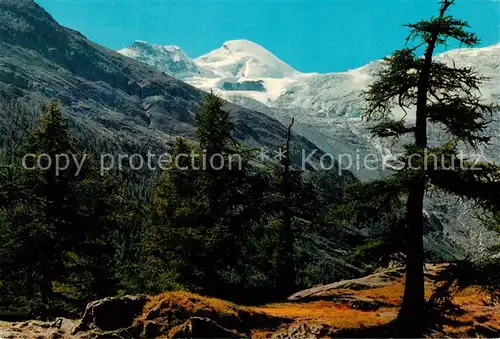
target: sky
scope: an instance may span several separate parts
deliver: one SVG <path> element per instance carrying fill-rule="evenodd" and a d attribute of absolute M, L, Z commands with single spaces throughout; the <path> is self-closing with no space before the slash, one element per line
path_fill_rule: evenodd
<path fill-rule="evenodd" d="M 93 41 L 115 50 L 129 46 L 137 39 L 157 44 L 180 46 L 188 56 L 194 58 L 220 47 L 227 40 L 248 39 L 261 45 L 293 67 L 304 72 L 337 72 L 355 68 L 390 54 L 393 50 L 404 46 L 404 39 L 408 31 L 402 25 L 433 16 L 437 13 L 438 0 L 239 0 L 35 0 L 61 24 L 79 31 Z M 480 47 L 500 43 L 500 0 L 458 0 L 450 13 L 469 22 L 482 41 Z M 452 43 L 448 48 L 458 47 Z"/>

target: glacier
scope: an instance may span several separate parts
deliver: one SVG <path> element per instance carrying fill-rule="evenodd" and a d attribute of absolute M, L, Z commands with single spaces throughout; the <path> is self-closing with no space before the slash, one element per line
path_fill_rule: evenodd
<path fill-rule="evenodd" d="M 324 152 L 338 159 L 346 154 L 363 158 L 369 155 L 376 155 L 379 162 L 376 170 L 356 166 L 348 169 L 362 181 L 385 177 L 391 171 L 383 167 L 386 161 L 401 152 L 404 141 L 396 142 L 372 137 L 367 131 L 368 123 L 360 116 L 365 104 L 362 93 L 368 88 L 383 65 L 381 60 L 375 60 L 362 67 L 342 72 L 324 73 L 301 73 L 258 44 L 247 40 L 232 40 L 224 43 L 220 48 L 191 60 L 178 46 L 163 46 L 139 42 L 118 52 L 146 63 L 195 87 L 217 93 L 227 100 L 237 104 L 268 115 L 287 125 L 293 116 L 296 122 L 292 131 L 312 141 Z M 482 255 L 487 245 L 495 242 L 498 237 L 488 232 L 474 219 L 471 205 L 462 199 L 434 191 L 428 194 L 425 204 L 426 218 L 426 246 L 439 248 L 440 255 L 451 259 Z M 470 67 L 487 78 L 479 89 L 485 102 L 500 104 L 500 43 L 489 47 L 452 50 L 436 55 L 436 60 L 462 67 Z M 476 151 L 465 148 L 469 152 L 477 152 L 489 161 L 500 162 L 500 124 L 497 111 L 488 132 L 493 136 L 490 145 L 483 145 Z M 446 137 L 439 126 L 429 126 L 429 144 L 437 143 Z M 400 108 L 394 108 L 393 116 L 411 121 L 414 117 L 414 111 L 403 112 Z"/>

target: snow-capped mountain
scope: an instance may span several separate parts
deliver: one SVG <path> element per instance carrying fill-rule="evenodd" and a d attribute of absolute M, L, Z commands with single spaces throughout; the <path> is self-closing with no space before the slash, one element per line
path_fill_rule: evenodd
<path fill-rule="evenodd" d="M 179 48 L 175 47 L 176 53 L 166 53 L 174 47 L 136 43 L 131 54 L 128 48 L 119 52 L 154 66 L 198 88 L 217 92 L 228 100 L 275 118 L 285 124 L 289 124 L 291 117 L 295 118 L 294 132 L 310 140 L 325 152 L 337 159 L 349 154 L 351 159 L 363 159 L 367 156 L 377 156 L 377 169 L 364 168 L 362 164 L 352 164 L 348 169 L 361 180 L 378 178 L 388 173 L 379 165 L 399 152 L 398 146 L 389 141 L 372 138 L 367 131 L 367 123 L 360 118 L 364 102 L 362 93 L 372 83 L 382 64 L 380 60 L 371 62 L 365 66 L 344 72 L 323 74 L 299 72 L 259 45 L 244 39 L 225 42 L 221 48 L 193 60 L 189 59 Z M 480 250 L 474 250 L 478 239 L 485 243 L 494 240 L 489 233 L 479 226 L 469 212 L 471 208 L 467 203 L 445 195 L 426 198 L 426 210 L 429 221 L 427 225 L 426 243 L 428 247 L 443 248 L 437 244 L 448 243 L 449 258 L 459 257 L 461 252 L 471 255 L 480 255 Z M 481 93 L 486 102 L 500 103 L 500 44 L 474 49 L 457 49 L 435 56 L 438 60 L 459 66 L 471 67 L 480 74 L 489 78 L 481 85 Z M 480 152 L 490 160 L 500 162 L 500 123 L 498 119 L 491 126 L 492 146 Z M 437 126 L 429 126 L 430 142 L 440 139 L 442 130 Z M 396 109 L 394 113 L 402 118 L 405 113 Z M 406 117 L 412 119 L 412 111 Z M 339 161 L 342 166 L 349 165 Z"/>
<path fill-rule="evenodd" d="M 289 86 L 285 90 L 277 99 L 272 106 L 283 108 L 301 108 L 322 115 L 329 117 L 339 116 L 348 117 L 358 117 L 360 110 L 360 103 L 362 100 L 362 91 L 366 90 L 376 74 L 382 68 L 380 62 L 376 61 L 357 69 L 345 72 L 320 74 L 306 78 L 300 79 Z"/>
<path fill-rule="evenodd" d="M 219 93 L 227 99 L 239 96 L 251 98 L 271 107 L 287 109 L 300 109 L 308 111 L 308 115 L 349 118 L 358 117 L 363 106 L 362 91 L 366 90 L 381 66 L 380 60 L 374 61 L 362 67 L 344 72 L 322 74 L 299 72 L 258 44 L 247 40 L 234 40 L 225 42 L 220 48 L 192 60 L 177 46 L 161 46 L 138 41 L 131 47 L 122 49 L 118 52 L 151 65 L 194 86 L 207 91 L 212 90 Z M 481 88 L 484 98 L 493 102 L 500 102 L 500 43 L 489 47 L 470 49 L 457 49 L 436 56 L 437 59 L 450 64 L 471 67 L 488 78 Z M 396 115 L 404 116 L 404 113 L 396 110 Z"/>
<path fill-rule="evenodd" d="M 226 42 L 219 48 L 195 59 L 190 59 L 178 46 L 164 46 L 152 44 L 141 41 L 137 41 L 130 47 L 119 50 L 119 53 L 146 63 L 159 69 L 198 88 L 208 91 L 213 90 L 222 94 L 229 93 L 240 93 L 266 104 L 270 104 L 278 98 L 285 90 L 289 86 L 299 79 L 308 78 L 312 74 L 304 74 L 296 70 L 281 60 L 269 51 L 256 43 L 246 40 L 232 40 Z"/>
<path fill-rule="evenodd" d="M 193 60 L 189 59 L 178 47 L 153 45 L 138 41 L 132 47 L 119 52 L 146 62 L 200 89 L 217 92 L 228 100 L 266 114 L 287 124 L 293 115 L 296 122 L 296 131 L 322 148 L 325 152 L 339 156 L 346 153 L 353 154 L 360 151 L 361 155 L 375 152 L 379 153 L 381 160 L 390 157 L 394 150 L 382 140 L 373 139 L 368 135 L 366 125 L 360 118 L 362 108 L 365 104 L 362 93 L 371 84 L 382 65 L 381 60 L 374 61 L 362 67 L 344 72 L 322 74 L 314 73 L 301 73 L 288 65 L 258 44 L 245 40 L 226 41 L 222 47 Z M 437 55 L 436 59 L 461 67 L 470 67 L 487 78 L 480 89 L 486 102 L 500 103 L 500 43 L 489 47 L 470 49 L 456 49 Z M 367 171 L 360 168 L 353 173 L 362 179 L 372 178 L 381 175 L 379 171 Z M 500 146 L 500 123 L 492 124 L 493 143 Z M 405 112 L 397 108 L 393 111 L 396 116 L 412 118 L 412 112 Z M 500 160 L 500 148 L 496 148 L 489 154 L 493 159 Z"/>
<path fill-rule="evenodd" d="M 301 73 L 285 63 L 263 47 L 253 42 L 246 40 L 232 40 L 224 43 L 223 46 L 194 60 L 199 65 L 214 70 L 214 72 L 219 72 L 224 76 L 230 76 L 242 78 L 280 78 L 293 77 Z"/>
<path fill-rule="evenodd" d="M 182 51 L 180 47 L 172 45 L 173 46 L 163 46 L 154 44 L 150 44 L 144 41 L 137 40 L 132 46 L 117 51 L 121 54 L 153 66 L 158 69 L 170 75 L 180 79 L 190 78 L 196 76 L 207 77 L 216 76 L 208 70 L 199 66 Z"/>
<path fill-rule="evenodd" d="M 367 89 L 369 84 L 373 82 L 374 78 L 381 66 L 381 61 L 374 61 L 363 67 L 345 72 L 324 74 L 302 79 L 288 86 L 284 92 L 272 105 L 282 108 L 299 108 L 307 110 L 314 114 L 344 117 L 358 117 L 364 104 L 362 95 L 362 91 Z M 470 49 L 456 49 L 438 55 L 434 58 L 450 65 L 454 63 L 458 67 L 470 67 L 488 79 L 484 81 L 481 87 L 481 93 L 485 101 L 500 103 L 500 43 L 489 47 Z M 402 117 L 404 113 L 396 109 L 395 114 Z"/>
<path fill-rule="evenodd" d="M 301 73 L 285 63 L 263 47 L 253 42 L 246 40 L 235 40 L 227 41 L 219 48 L 193 60 L 186 55 L 179 46 L 171 45 L 163 46 L 138 40 L 131 46 L 117 51 L 121 54 L 141 61 L 157 68 L 178 78 L 187 79 L 194 77 L 223 78 L 269 78 L 280 79 L 298 77 Z"/>

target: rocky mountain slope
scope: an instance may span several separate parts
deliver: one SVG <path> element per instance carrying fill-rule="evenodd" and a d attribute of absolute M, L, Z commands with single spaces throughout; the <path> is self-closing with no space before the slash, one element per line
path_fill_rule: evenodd
<path fill-rule="evenodd" d="M 182 58 L 172 57 L 168 59 L 161 55 L 164 49 L 175 49 L 179 51 L 179 47 L 154 45 L 145 42 L 135 43 L 132 47 L 123 49 L 118 52 L 138 59 L 167 72 L 169 74 L 203 89 L 210 89 L 221 92 L 225 96 L 239 95 L 255 99 L 272 107 L 286 109 L 301 109 L 319 117 L 359 117 L 363 104 L 361 94 L 373 80 L 381 66 L 381 60 L 374 61 L 362 67 L 348 71 L 322 74 L 312 73 L 302 73 L 294 69 L 261 46 L 248 40 L 234 40 L 225 42 L 222 47 L 195 59 L 189 59 L 181 50 Z M 495 102 L 500 101 L 500 44 L 492 46 L 472 49 L 456 49 L 438 55 L 436 59 L 450 64 L 454 62 L 460 67 L 471 67 L 487 78 L 481 89 L 485 100 Z M 226 89 L 223 85 L 227 79 L 242 83 L 250 81 L 261 81 L 268 86 L 260 89 Z M 188 63 L 199 71 L 184 73 L 181 65 Z M 175 71 L 175 67 L 169 68 L 171 64 L 177 64 L 181 71 Z"/>
<path fill-rule="evenodd" d="M 174 136 L 181 135 L 192 138 L 194 131 L 194 114 L 205 96 L 203 92 L 156 69 L 91 42 L 79 33 L 60 25 L 36 3 L 30 0 L 0 0 L 0 101 L 5 102 L 13 100 L 27 102 L 31 105 L 52 98 L 60 100 L 74 127 L 82 133 L 89 143 L 111 142 L 119 148 L 125 144 L 133 144 L 142 149 L 162 150 L 166 148 Z M 251 146 L 275 148 L 280 145 L 285 135 L 285 126 L 266 115 L 229 103 L 225 106 L 233 113 L 237 131 L 237 137 Z M 314 145 L 303 138 L 294 137 L 300 148 L 313 149 Z M 181 57 L 180 51 L 172 49 L 164 51 L 172 58 Z M 187 64 L 186 70 L 191 70 Z"/>
<path fill-rule="evenodd" d="M 294 116 L 298 124 L 296 131 L 318 145 L 324 151 L 338 157 L 346 153 L 353 156 L 357 154 L 362 158 L 368 154 L 376 154 L 378 162 L 383 163 L 399 150 L 379 140 L 370 138 L 367 132 L 367 124 L 360 119 L 361 112 L 365 104 L 362 94 L 373 81 L 375 76 L 382 66 L 381 60 L 374 61 L 360 68 L 344 72 L 321 74 L 312 73 L 306 74 L 295 70 L 257 44 L 244 40 L 238 40 L 225 42 L 223 47 L 191 61 L 200 68 L 209 66 L 213 74 L 205 77 L 200 73 L 190 76 L 174 72 L 169 73 L 201 89 L 216 91 L 229 100 L 242 106 L 256 110 L 286 123 Z M 437 60 L 462 67 L 470 67 L 486 78 L 481 87 L 481 94 L 486 102 L 500 104 L 500 43 L 489 47 L 470 49 L 456 49 L 437 55 Z M 491 126 L 491 133 L 494 137 L 490 147 L 483 147 L 479 155 L 483 155 L 494 160 L 500 160 L 500 125 L 497 118 Z M 148 53 L 147 63 L 154 65 L 163 63 L 163 59 L 158 59 L 154 56 L 157 51 L 167 47 L 146 44 L 141 50 L 141 54 Z M 360 179 L 370 179 L 384 174 L 377 165 L 377 170 L 368 171 L 364 168 L 356 168 L 352 169 Z M 394 116 L 411 120 L 414 113 L 395 109 Z M 431 138 L 439 139 L 440 135 L 439 129 L 435 129 Z"/>

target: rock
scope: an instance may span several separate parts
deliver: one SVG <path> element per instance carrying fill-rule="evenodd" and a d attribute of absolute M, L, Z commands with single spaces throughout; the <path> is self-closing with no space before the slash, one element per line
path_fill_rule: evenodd
<path fill-rule="evenodd" d="M 327 336 L 330 331 L 330 327 L 326 325 L 312 325 L 304 323 L 293 325 L 287 328 L 286 331 L 277 333 L 271 337 L 274 339 L 312 339 L 323 338 Z"/>
<path fill-rule="evenodd" d="M 174 338 L 241 338 L 242 336 L 234 332 L 224 328 L 212 320 L 208 318 L 195 317 L 191 317 L 182 325 L 174 329 L 169 333 L 169 337 Z"/>
<path fill-rule="evenodd" d="M 298 292 L 289 297 L 288 300 L 293 301 L 327 300 L 332 297 L 331 293 L 337 290 L 362 290 L 383 287 L 389 285 L 403 277 L 403 268 L 389 271 L 377 273 L 364 277 L 358 279 L 344 280 L 325 285 L 312 288 Z"/>
<path fill-rule="evenodd" d="M 79 324 L 76 328 L 73 333 L 95 329 L 98 329 L 104 331 L 113 331 L 125 328 L 129 328 L 133 323 L 136 316 L 142 312 L 144 306 L 149 299 L 145 296 L 125 296 L 121 297 L 110 297 L 92 302 L 87 305 L 85 312 Z"/>
<path fill-rule="evenodd" d="M 26 336 L 23 336 L 23 332 L 21 329 L 13 328 L 1 328 L 0 331 L 0 338 L 10 339 L 19 338 L 26 338 Z"/>
<path fill-rule="evenodd" d="M 15 322 L 11 323 L 0 323 L 0 338 L 51 338 L 55 339 L 60 338 L 69 338 L 69 333 L 71 333 L 76 326 L 76 322 L 72 320 L 64 318 L 58 318 L 54 321 L 48 322 L 34 320 L 18 323 Z"/>
<path fill-rule="evenodd" d="M 141 333 L 141 327 L 132 326 L 131 327 L 117 330 L 113 331 L 102 331 L 96 329 L 78 334 L 78 338 L 85 339 L 112 339 L 135 338 L 144 338 Z"/>

